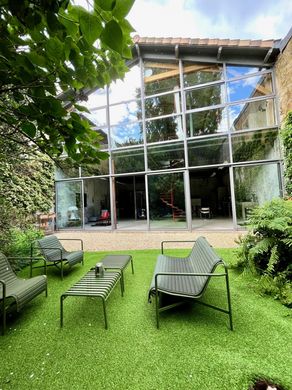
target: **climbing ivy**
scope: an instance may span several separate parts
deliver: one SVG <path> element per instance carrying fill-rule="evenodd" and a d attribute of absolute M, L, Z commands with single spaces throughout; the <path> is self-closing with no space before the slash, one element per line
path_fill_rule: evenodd
<path fill-rule="evenodd" d="M 284 150 L 284 162 L 285 168 L 284 175 L 286 180 L 285 184 L 285 188 L 288 196 L 292 197 L 292 111 L 290 111 L 287 115 L 281 134 Z"/>

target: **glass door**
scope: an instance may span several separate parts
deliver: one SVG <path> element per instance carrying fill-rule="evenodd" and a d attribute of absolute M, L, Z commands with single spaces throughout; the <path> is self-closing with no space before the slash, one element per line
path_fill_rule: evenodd
<path fill-rule="evenodd" d="M 79 228 L 83 227 L 83 213 L 84 203 L 82 195 L 82 180 L 76 181 L 56 182 L 56 225 L 57 229 L 70 228 Z"/>
<path fill-rule="evenodd" d="M 243 166 L 234 168 L 234 182 L 235 196 L 236 216 L 238 225 L 245 225 L 251 210 L 255 207 L 264 203 L 274 198 L 281 196 L 281 184 L 279 168 L 278 163 L 272 163 L 268 164 L 264 164 L 253 166 Z"/>
<path fill-rule="evenodd" d="M 185 197 L 184 182 L 184 172 L 178 172 L 176 173 L 163 173 L 155 175 L 149 175 L 148 178 L 149 202 L 150 224 L 150 229 L 186 229 L 187 225 L 186 220 Z"/>

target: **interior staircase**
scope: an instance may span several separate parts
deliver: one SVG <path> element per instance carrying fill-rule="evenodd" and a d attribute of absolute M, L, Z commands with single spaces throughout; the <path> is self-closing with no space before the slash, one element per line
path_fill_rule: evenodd
<path fill-rule="evenodd" d="M 173 191 L 170 191 L 166 193 L 161 193 L 160 196 L 161 201 L 166 205 L 171 208 L 173 220 L 181 219 L 186 217 L 185 211 L 182 209 L 174 205 L 174 200 Z"/>

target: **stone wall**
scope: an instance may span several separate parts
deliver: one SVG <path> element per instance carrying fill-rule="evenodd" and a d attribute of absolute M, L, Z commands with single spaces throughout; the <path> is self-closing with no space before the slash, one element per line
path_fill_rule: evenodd
<path fill-rule="evenodd" d="M 292 38 L 290 40 L 285 48 L 278 58 L 275 67 L 277 92 L 279 97 L 279 101 L 280 119 L 282 123 L 289 110 L 292 110 Z"/>

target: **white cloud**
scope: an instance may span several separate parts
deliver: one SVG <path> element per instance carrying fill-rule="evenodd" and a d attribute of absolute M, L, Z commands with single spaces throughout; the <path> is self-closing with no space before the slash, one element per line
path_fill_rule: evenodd
<path fill-rule="evenodd" d="M 268 39 L 275 38 L 283 38 L 288 32 L 291 26 L 292 14 L 292 4 L 291 0 L 276 0 L 278 1 L 262 0 L 253 1 L 247 0 L 245 3 L 241 0 L 226 0 L 220 2 L 220 6 L 214 7 L 216 0 L 206 2 L 198 0 L 166 0 L 162 1 L 154 0 L 136 0 L 130 13 L 128 19 L 136 30 L 140 36 L 210 38 Z"/>

